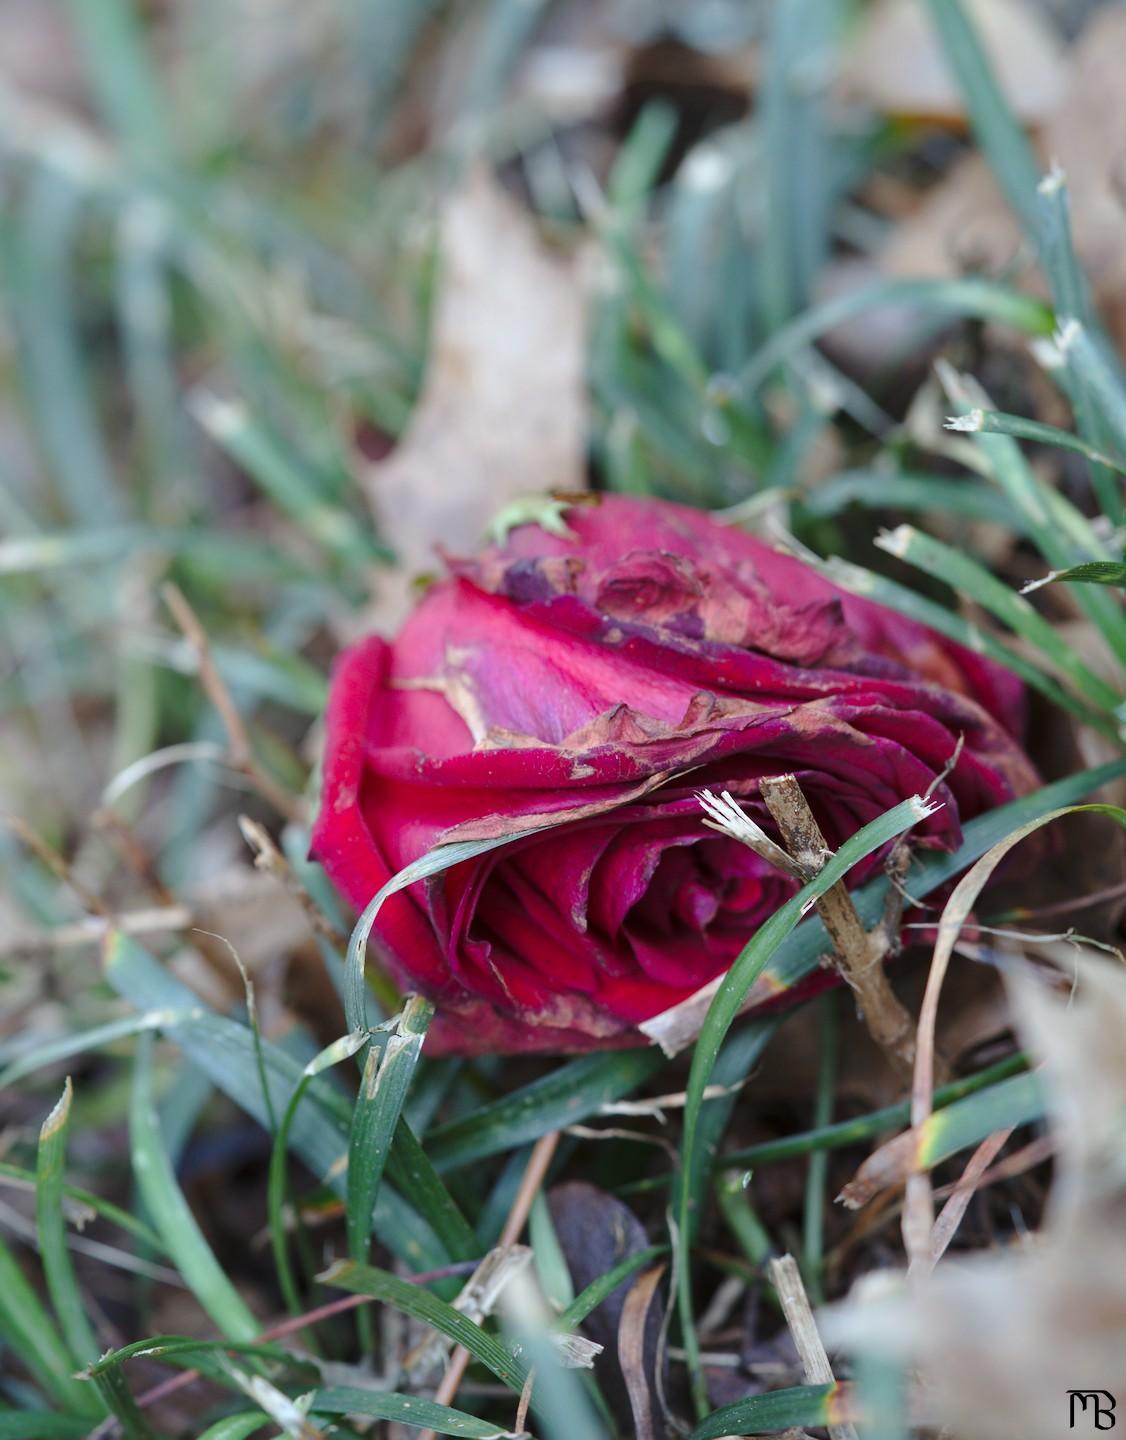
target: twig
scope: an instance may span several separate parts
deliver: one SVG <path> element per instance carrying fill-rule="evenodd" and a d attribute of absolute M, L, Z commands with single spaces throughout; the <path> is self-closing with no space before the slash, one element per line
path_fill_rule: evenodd
<path fill-rule="evenodd" d="M 892 946 L 889 935 L 882 926 L 869 935 L 861 921 L 843 880 L 829 889 L 815 905 L 833 944 L 839 973 L 854 992 L 858 1008 L 872 1036 L 898 1073 L 909 1077 L 914 1063 L 914 1023 L 890 986 L 882 962 Z M 831 851 L 794 775 L 762 778 L 759 791 L 780 831 L 787 849 L 809 879 L 822 869 Z"/>
<path fill-rule="evenodd" d="M 497 1249 L 505 1249 L 515 1244 L 523 1230 L 536 1196 L 541 1188 L 560 1138 L 560 1131 L 552 1131 L 540 1138 L 534 1147 L 498 1242 Z M 435 1393 L 434 1402 L 448 1406 L 453 1403 L 470 1359 L 469 1351 L 458 1345 L 451 1354 L 442 1380 Z M 429 1430 L 420 1433 L 419 1440 L 436 1440 L 436 1432 Z"/>
<path fill-rule="evenodd" d="M 165 582 L 161 588 L 161 594 L 184 636 L 195 651 L 201 685 L 219 715 L 227 737 L 230 765 L 247 778 L 264 800 L 288 819 L 301 824 L 305 819 L 304 808 L 299 801 L 260 767 L 255 758 L 244 722 L 214 661 L 206 632 L 184 595 L 173 582 Z"/>
<path fill-rule="evenodd" d="M 771 1276 L 802 1366 L 806 1383 L 816 1385 L 835 1383 L 835 1378 L 812 1312 L 797 1263 L 792 1255 L 788 1254 L 770 1260 Z M 859 1440 L 855 1427 L 848 1422 L 828 1425 L 831 1440 Z"/>
<path fill-rule="evenodd" d="M 255 868 L 276 878 L 282 886 L 300 905 L 313 932 L 328 940 L 339 949 L 345 949 L 349 937 L 335 926 L 321 910 L 298 879 L 287 859 L 278 848 L 267 829 L 246 815 L 239 815 L 238 824 L 244 839 L 253 852 Z"/>
<path fill-rule="evenodd" d="M 29 956 L 101 941 L 109 929 L 116 929 L 128 934 L 139 935 L 188 930 L 194 923 L 194 913 L 184 905 L 172 905 L 125 912 L 115 916 L 97 915 L 45 931 L 17 932 L 0 939 L 0 956 L 13 955 Z"/>
<path fill-rule="evenodd" d="M 106 903 L 77 877 L 68 862 L 20 817 L 12 814 L 0 814 L 0 822 L 14 832 L 29 850 L 62 882 L 70 887 L 86 909 L 98 915 L 105 916 L 111 913 Z"/>

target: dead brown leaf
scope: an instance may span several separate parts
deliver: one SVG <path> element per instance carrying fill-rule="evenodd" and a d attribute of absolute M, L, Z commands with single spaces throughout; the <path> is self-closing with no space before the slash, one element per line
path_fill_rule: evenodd
<path fill-rule="evenodd" d="M 420 400 L 405 435 L 388 460 L 367 467 L 365 489 L 379 524 L 395 541 L 401 563 L 379 597 L 380 627 L 394 626 L 410 607 L 413 577 L 436 567 L 436 546 L 458 553 L 476 548 L 492 515 L 517 497 L 548 490 L 577 491 L 585 488 L 586 401 L 584 383 L 584 295 L 578 260 L 554 253 L 544 244 L 526 213 L 481 169 L 448 201 L 441 222 L 442 276 L 435 308 L 429 366 Z"/>
<path fill-rule="evenodd" d="M 1094 14 L 1070 53 L 1065 90 L 1042 129 L 1040 149 L 1045 162 L 1058 164 L 1067 178 L 1075 247 L 1106 321 L 1119 344 L 1126 342 L 1126 248 L 1122 243 L 1126 217 L 1126 90 L 1120 82 L 1126 58 L 1126 8 L 1110 5 Z M 940 276 L 970 270 L 996 274 L 1010 264 L 1019 246 L 1019 231 L 984 161 L 976 153 L 958 162 L 912 217 L 897 226 L 880 258 L 885 274 L 908 276 Z M 1024 278 L 1044 289 L 1029 263 Z"/>
<path fill-rule="evenodd" d="M 867 8 L 843 59 L 841 79 L 845 93 L 884 113 L 900 117 L 962 123 L 965 114 L 959 88 L 949 68 L 938 37 L 922 0 L 878 0 Z M 1063 46 L 1051 28 L 1027 0 L 969 0 L 965 7 L 993 64 L 1004 93 L 1021 119 L 1035 125 L 1052 114 L 1060 98 L 1064 64 Z"/>

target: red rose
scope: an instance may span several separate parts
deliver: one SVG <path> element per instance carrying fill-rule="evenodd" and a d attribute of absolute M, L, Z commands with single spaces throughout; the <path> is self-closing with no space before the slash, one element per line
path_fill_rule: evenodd
<path fill-rule="evenodd" d="M 697 791 L 728 789 L 768 833 L 776 833 L 758 794 L 759 777 L 793 771 L 833 847 L 905 797 L 926 791 L 965 737 L 958 763 L 934 796 L 945 805 L 914 832 L 921 843 L 948 849 L 959 844 L 960 822 L 1032 788 L 1037 777 L 1019 745 L 1022 689 L 1007 673 L 899 615 L 841 592 L 805 565 L 695 511 L 663 502 L 607 496 L 568 509 L 569 539 L 528 524 L 430 589 L 393 643 L 373 636 L 340 657 L 329 702 L 322 802 L 312 851 L 350 902 L 362 908 L 389 877 L 439 843 L 518 832 L 553 821 L 559 827 L 490 852 L 389 898 L 378 916 L 375 936 L 397 981 L 439 1002 L 430 1047 L 452 1051 L 575 1050 L 637 1042 L 637 1024 L 683 999 L 727 968 L 756 926 L 792 892 L 793 883 L 742 845 L 705 827 Z"/>

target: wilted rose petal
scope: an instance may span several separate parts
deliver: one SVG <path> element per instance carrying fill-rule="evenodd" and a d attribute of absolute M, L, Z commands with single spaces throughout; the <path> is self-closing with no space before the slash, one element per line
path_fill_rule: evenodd
<path fill-rule="evenodd" d="M 833 847 L 898 802 L 933 785 L 965 737 L 957 763 L 934 793 L 943 806 L 915 831 L 919 843 L 950 850 L 959 843 L 961 821 L 1033 788 L 1036 774 L 1020 748 L 1023 692 L 1007 673 L 899 615 L 842 592 L 804 565 L 700 513 L 663 502 L 608 496 L 579 502 L 567 511 L 568 537 L 527 523 L 478 557 L 450 561 L 451 575 L 430 589 L 393 643 L 369 638 L 340 657 L 330 700 L 322 802 L 312 849 L 342 892 L 361 908 L 390 876 L 439 843 L 553 827 L 450 869 L 387 900 L 375 936 L 396 979 L 440 1002 L 429 1044 L 452 1051 L 573 1050 L 643 1042 L 637 1025 L 682 1000 L 726 969 L 757 925 L 793 892 L 795 883 L 737 841 L 706 827 L 697 792 L 727 789 L 770 836 L 777 833 L 757 791 L 760 777 L 793 771 Z M 880 863 L 878 855 L 852 874 L 857 884 Z"/>

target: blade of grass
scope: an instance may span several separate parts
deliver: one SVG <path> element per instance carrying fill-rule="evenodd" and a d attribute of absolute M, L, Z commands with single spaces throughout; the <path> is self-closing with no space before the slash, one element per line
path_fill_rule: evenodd
<path fill-rule="evenodd" d="M 149 1424 L 133 1397 L 125 1376 L 118 1367 L 111 1367 L 100 1372 L 94 1379 L 94 1385 L 105 1404 L 118 1423 L 125 1440 L 162 1440 Z"/>
<path fill-rule="evenodd" d="M 130 1139 L 132 1168 L 147 1211 L 174 1262 L 200 1304 L 225 1336 L 233 1340 L 251 1341 L 261 1327 L 214 1256 L 176 1180 L 159 1131 L 153 1092 L 152 1060 L 153 1036 L 148 1032 L 139 1040 L 134 1065 L 134 1079 L 130 1109 Z"/>
<path fill-rule="evenodd" d="M 1024 533 L 1024 523 L 1005 496 L 974 483 L 943 476 L 874 468 L 843 472 L 818 483 L 815 488 L 799 494 L 800 503 L 811 515 L 833 517 L 853 503 L 881 510 L 917 510 L 950 514 L 970 520 L 985 520 L 1002 525 L 1018 534 Z"/>
<path fill-rule="evenodd" d="M 1061 571 L 1052 571 L 1040 579 L 1030 582 L 1023 587 L 1021 594 L 1027 594 L 1049 583 L 1065 582 L 1102 584 L 1119 587 L 1126 586 L 1126 562 L 1110 561 L 1092 561 L 1070 567 Z"/>
<path fill-rule="evenodd" d="M 317 1075 L 357 1053 L 369 1039 L 368 1032 L 362 1031 L 343 1036 L 326 1047 L 306 1065 L 286 1107 L 273 1139 L 267 1186 L 267 1212 L 276 1272 L 283 1298 L 291 1314 L 297 1317 L 303 1309 L 289 1258 L 284 1213 L 286 1198 L 287 1159 L 291 1132 L 295 1116 L 310 1083 Z"/>
<path fill-rule="evenodd" d="M 912 797 L 862 828 L 837 851 L 820 873 L 772 915 L 737 956 L 711 1002 L 694 1051 L 688 1084 L 676 1201 L 678 1244 L 686 1246 L 706 1187 L 707 1159 L 700 1146 L 699 1121 L 704 1098 L 721 1046 L 749 988 L 765 968 L 780 943 L 794 929 L 809 906 L 849 872 L 852 866 L 913 826 L 931 811 L 918 797 Z M 695 1403 L 701 1419 L 707 1411 L 707 1399 L 693 1317 L 690 1259 L 682 1252 L 678 1269 L 678 1307 Z"/>
<path fill-rule="evenodd" d="M 68 8 L 100 108 L 121 142 L 136 162 L 168 162 L 172 156 L 171 134 L 161 95 L 161 84 L 151 58 L 147 54 L 139 17 L 131 0 L 68 0 Z"/>
<path fill-rule="evenodd" d="M 827 247 L 831 182 L 827 136 L 819 90 L 825 88 L 826 61 L 841 20 L 839 0 L 791 0 L 772 8 L 766 41 L 760 97 L 766 194 L 766 211 L 760 258 L 764 328 L 769 335 L 777 332 L 787 320 L 807 306 L 814 279 L 821 267 Z"/>
<path fill-rule="evenodd" d="M 808 1159 L 803 1218 L 803 1267 L 805 1283 L 813 1305 L 824 1304 L 823 1270 L 824 1262 L 824 1219 L 827 1197 L 828 1151 L 813 1151 Z M 830 991 L 819 1000 L 819 1071 L 814 1106 L 814 1129 L 824 1128 L 831 1122 L 837 1074 L 839 1025 L 836 994 Z"/>
<path fill-rule="evenodd" d="M 479 1419 L 465 1412 L 436 1403 L 423 1397 L 340 1386 L 319 1389 L 312 1398 L 311 1413 L 359 1416 L 427 1429 L 442 1435 L 467 1437 L 471 1440 L 502 1440 L 511 1433 L 497 1424 Z"/>
<path fill-rule="evenodd" d="M 751 1397 L 717 1409 L 692 1431 L 689 1440 L 718 1440 L 735 1435 L 758 1435 L 817 1427 L 826 1427 L 844 1418 L 844 1403 L 846 1392 L 839 1383 L 796 1387 Z"/>
<path fill-rule="evenodd" d="M 597 1112 L 601 1106 L 626 1097 L 668 1063 L 657 1049 L 637 1049 L 584 1056 L 559 1066 L 547 1074 L 470 1115 L 434 1128 L 427 1137 L 426 1150 L 439 1172 L 453 1169 L 538 1139 L 549 1132 L 580 1121 Z"/>
<path fill-rule="evenodd" d="M 1010 436 L 977 432 L 972 441 L 987 459 L 992 477 L 1026 519 L 1029 532 L 1048 564 L 1055 569 L 1064 569 L 1077 560 L 1111 558 L 1084 516 L 1058 493 L 1037 480 L 1015 440 Z M 1120 607 L 1111 596 L 1083 591 L 1078 596 L 1079 603 L 1118 657 L 1126 663 L 1126 632 Z M 985 392 L 972 377 L 961 375 L 941 361 L 935 366 L 947 395 L 959 413 L 992 408 Z"/>
<path fill-rule="evenodd" d="M 881 532 L 875 542 L 877 547 L 943 582 L 987 610 L 1017 634 L 1038 647 L 1058 671 L 1065 675 L 1086 698 L 1101 708 L 1112 711 L 1123 697 L 1086 666 L 1073 647 L 1064 640 L 1053 625 L 1039 614 L 1028 601 L 997 579 L 982 565 L 970 556 L 907 525 L 890 532 Z"/>
<path fill-rule="evenodd" d="M 668 1253 L 668 1247 L 663 1244 L 644 1248 L 628 1256 L 583 1289 L 559 1315 L 556 1322 L 556 1329 L 561 1332 L 574 1330 L 625 1280 L 650 1263 Z"/>
<path fill-rule="evenodd" d="M 6 1243 L 0 1238 L 0 1339 L 46 1394 L 70 1414 L 95 1419 L 105 1412 L 96 1394 L 88 1384 L 73 1377 L 74 1363 L 64 1342 Z"/>
<path fill-rule="evenodd" d="M 821 1151 L 857 1144 L 907 1124 L 910 1118 L 910 1102 L 905 1101 L 848 1120 L 726 1152 L 718 1157 L 716 1168 L 752 1168 Z M 988 1088 L 1026 1068 L 1027 1062 L 1023 1054 L 1016 1054 L 970 1076 L 937 1088 L 933 1097 L 936 1112 L 967 1096 Z"/>
<path fill-rule="evenodd" d="M 365 1263 L 370 1247 L 374 1207 L 402 1108 L 434 1010 L 432 1003 L 419 996 L 409 996 L 393 1032 L 380 1045 L 369 1041 L 360 1088 L 352 1114 L 349 1142 L 346 1197 L 346 1231 L 349 1253 L 354 1261 Z M 366 1307 L 356 1315 L 363 1347 L 366 1353 L 374 1342 L 370 1310 Z"/>
<path fill-rule="evenodd" d="M 1048 444 L 1075 452 L 1096 463 L 1126 473 L 1126 464 L 1095 448 L 1084 439 L 1051 425 L 1002 412 L 974 409 L 964 416 L 957 417 L 947 422 L 946 428 L 956 432 L 973 433 L 1002 434 L 1038 443 Z"/>
<path fill-rule="evenodd" d="M 398 1187 L 400 1164 L 412 1180 L 411 1204 L 394 1190 L 384 1187 L 377 1203 L 376 1229 L 383 1241 L 414 1270 L 438 1269 L 454 1258 L 438 1238 L 439 1228 L 451 1229 L 450 1215 L 456 1208 L 430 1166 L 415 1164 L 417 1147 L 404 1132 L 393 1147 L 388 1175 Z M 201 1013 L 166 1027 L 178 1046 L 225 1094 L 267 1129 L 269 1120 L 263 1103 L 253 1039 L 247 1027 L 201 1008 Z M 343 1195 L 351 1107 L 344 1095 L 317 1078 L 311 1081 L 307 1100 L 292 1123 L 292 1146 L 315 1176 Z M 116 931 L 107 936 L 104 949 L 106 979 L 130 1003 L 163 1002 L 181 1010 L 197 998 L 132 940 Z M 301 1078 L 302 1064 L 275 1045 L 262 1040 L 261 1051 L 275 1112 L 284 1110 Z M 458 1233 L 464 1238 L 472 1233 L 462 1219 Z"/>
<path fill-rule="evenodd" d="M 90 1432 L 90 1420 L 64 1415 L 56 1412 L 22 1409 L 18 1411 L 0 1411 L 0 1440 L 72 1440 L 83 1440 Z"/>
<path fill-rule="evenodd" d="M 270 1422 L 270 1417 L 260 1410 L 227 1417 L 210 1426 L 200 1435 L 199 1440 L 245 1440 Z"/>
<path fill-rule="evenodd" d="M 73 1093 L 72 1081 L 67 1077 L 61 1098 L 41 1127 L 38 1152 L 36 1196 L 36 1216 L 40 1251 L 49 1296 L 67 1344 L 78 1367 L 90 1363 L 101 1351 L 88 1317 L 68 1248 L 62 1201 L 67 1139 Z"/>
<path fill-rule="evenodd" d="M 900 305 L 935 314 L 996 321 L 1032 336 L 1050 336 L 1055 322 L 1051 308 L 1006 286 L 975 277 L 955 280 L 901 280 L 879 281 L 810 308 L 773 335 L 724 388 L 748 403 L 759 387 L 781 364 L 833 329 L 869 311 Z"/>
<path fill-rule="evenodd" d="M 46 450 L 57 485 L 73 518 L 84 526 L 99 527 L 125 518 L 125 507 L 92 398 L 91 375 L 80 346 L 73 290 L 73 253 L 82 216 L 84 194 L 66 173 L 40 168 L 33 173 L 21 216 L 17 250 L 18 273 L 10 277 L 22 342 L 19 353 L 37 423 L 38 436 Z"/>
<path fill-rule="evenodd" d="M 321 1283 L 372 1297 L 437 1330 L 463 1347 L 503 1382 L 518 1394 L 527 1380 L 527 1368 L 496 1339 L 429 1291 L 382 1270 L 350 1261 L 338 1262 L 318 1278 Z"/>
<path fill-rule="evenodd" d="M 992 67 L 961 0 L 926 0 L 931 19 L 942 43 L 948 64 L 955 75 L 976 138 L 1004 195 L 1031 240 L 1036 243 L 1038 231 L 1037 189 L 1041 179 L 1039 164 L 1021 126 L 999 86 Z"/>
<path fill-rule="evenodd" d="M 197 1018 L 205 1012 L 198 1007 L 179 1010 L 171 1008 L 151 1010 L 139 1016 L 129 1016 L 97 1026 L 90 1030 L 60 1037 L 56 1040 L 31 1040 L 27 1053 L 16 1059 L 0 1073 L 0 1091 L 42 1068 L 112 1043 L 120 1039 L 146 1032 L 175 1026 L 179 1021 Z"/>

